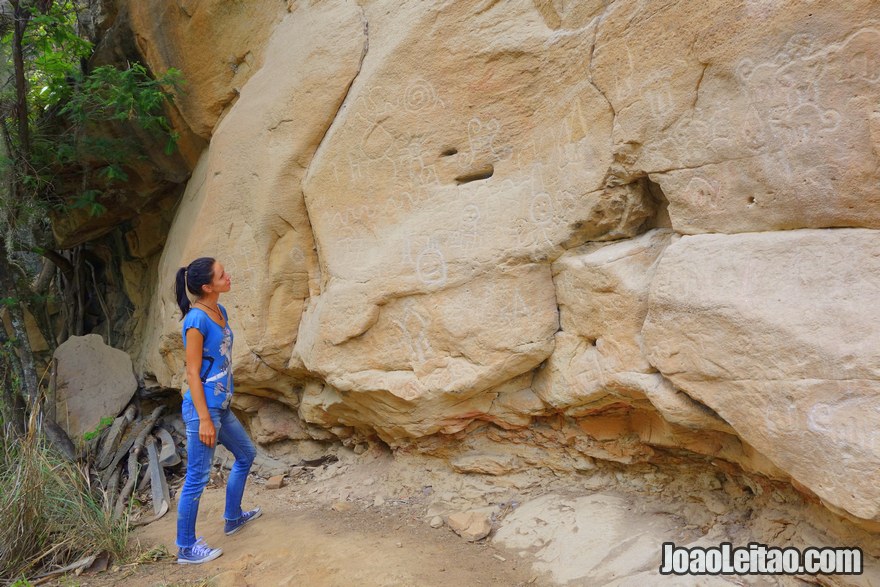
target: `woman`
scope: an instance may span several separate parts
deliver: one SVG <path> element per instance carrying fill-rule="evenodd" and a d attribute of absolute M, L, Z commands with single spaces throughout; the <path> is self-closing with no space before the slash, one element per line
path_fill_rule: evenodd
<path fill-rule="evenodd" d="M 177 540 L 179 564 L 196 564 L 213 560 L 222 554 L 222 549 L 209 547 L 202 538 L 196 539 L 195 528 L 200 497 L 208 481 L 216 442 L 224 445 L 235 457 L 226 488 L 225 534 L 230 536 L 261 515 L 260 507 L 243 513 L 241 501 L 248 474 L 256 452 L 246 432 L 229 407 L 233 391 L 231 360 L 233 338 L 225 308 L 219 304 L 219 295 L 231 290 L 231 280 L 221 264 L 212 258 L 202 257 L 179 269 L 176 276 L 175 295 L 183 317 L 183 340 L 185 351 L 188 388 L 183 398 L 182 413 L 187 433 L 187 450 L 188 458 L 186 476 L 179 498 Z M 196 297 L 191 305 L 186 291 Z"/>

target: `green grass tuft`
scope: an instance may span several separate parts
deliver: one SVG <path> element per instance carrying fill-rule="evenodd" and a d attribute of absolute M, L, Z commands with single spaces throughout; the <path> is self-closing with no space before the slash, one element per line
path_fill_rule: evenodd
<path fill-rule="evenodd" d="M 116 559 L 125 556 L 129 533 L 127 516 L 114 521 L 111 506 L 105 504 L 104 495 L 93 486 L 86 469 L 80 465 L 66 460 L 51 449 L 46 442 L 33 432 L 23 437 L 18 437 L 7 429 L 0 431 L 0 584 L 19 579 L 21 585 L 28 584 L 19 578 L 36 576 L 44 571 L 70 564 L 88 555 L 107 551 Z"/>

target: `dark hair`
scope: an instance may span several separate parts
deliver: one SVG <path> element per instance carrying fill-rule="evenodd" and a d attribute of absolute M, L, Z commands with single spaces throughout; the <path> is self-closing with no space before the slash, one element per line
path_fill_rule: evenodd
<path fill-rule="evenodd" d="M 175 281 L 175 294 L 178 305 L 182 313 L 181 319 L 186 315 L 192 305 L 186 293 L 187 290 L 197 298 L 201 297 L 204 293 L 201 286 L 211 284 L 213 280 L 213 267 L 215 262 L 215 258 L 205 257 L 194 259 L 188 266 L 178 269 Z"/>

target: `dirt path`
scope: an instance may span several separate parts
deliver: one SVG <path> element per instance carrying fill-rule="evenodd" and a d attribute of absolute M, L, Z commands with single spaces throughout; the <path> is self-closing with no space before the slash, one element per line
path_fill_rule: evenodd
<path fill-rule="evenodd" d="M 67 587 L 151 586 L 160 587 L 272 587 L 285 585 L 383 587 L 483 585 L 514 586 L 585 586 L 700 585 L 724 587 L 743 585 L 794 587 L 806 584 L 880 586 L 880 539 L 844 523 L 818 504 L 807 502 L 784 484 L 759 484 L 735 472 L 727 473 L 713 467 L 670 462 L 664 471 L 652 465 L 598 466 L 587 474 L 559 476 L 536 470 L 503 476 L 452 473 L 444 464 L 423 457 L 374 451 L 361 455 L 339 450 L 337 462 L 292 470 L 287 487 L 268 491 L 264 480 L 255 476 L 249 481 L 243 506 L 262 506 L 264 516 L 231 538 L 223 535 L 222 515 L 225 485 L 222 474 L 203 496 L 197 531 L 211 546 L 224 548 L 223 556 L 202 566 L 179 566 L 173 558 L 88 576 L 66 578 L 55 584 Z M 753 542 L 781 546 L 859 545 L 865 552 L 865 574 L 858 576 L 785 576 L 663 577 L 658 574 L 661 544 L 670 541 L 680 545 L 705 547 L 726 542 L 741 546 Z M 486 540 L 469 544 L 442 522 L 460 511 L 489 516 L 494 530 Z M 175 553 L 176 516 L 174 507 L 167 516 L 135 533 L 142 552 L 163 545 L 168 553 Z"/>
<path fill-rule="evenodd" d="M 274 492 L 252 483 L 246 494 L 246 506 L 259 504 L 264 510 L 263 517 L 236 535 L 228 537 L 222 533 L 223 488 L 209 488 L 203 496 L 198 532 L 204 535 L 211 546 L 223 548 L 224 554 L 214 561 L 199 566 L 181 566 L 172 561 L 162 561 L 82 579 L 81 585 L 107 586 L 112 585 L 147 586 L 198 585 L 207 580 L 218 587 L 307 585 L 312 586 L 346 586 L 521 585 L 540 584 L 538 576 L 521 558 L 494 545 L 466 542 L 446 528 L 433 529 L 406 507 L 365 508 L 363 504 L 349 503 L 332 506 L 297 502 L 294 494 L 300 489 L 290 485 Z M 137 538 L 144 549 L 163 544 L 173 554 L 176 516 L 172 513 L 137 533 Z"/>

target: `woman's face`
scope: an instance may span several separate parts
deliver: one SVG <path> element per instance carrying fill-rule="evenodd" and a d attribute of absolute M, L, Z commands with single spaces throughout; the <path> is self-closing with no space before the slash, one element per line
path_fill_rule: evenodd
<path fill-rule="evenodd" d="M 224 266 L 219 261 L 215 261 L 213 268 L 213 278 L 211 284 L 205 288 L 210 292 L 221 293 L 230 291 L 231 287 L 231 277 L 225 270 Z"/>

